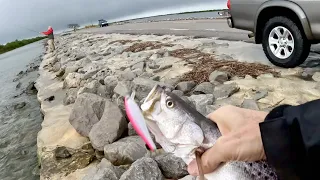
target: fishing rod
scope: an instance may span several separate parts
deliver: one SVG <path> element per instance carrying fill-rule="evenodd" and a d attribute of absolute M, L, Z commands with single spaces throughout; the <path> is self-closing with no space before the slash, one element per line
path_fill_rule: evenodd
<path fill-rule="evenodd" d="M 22 28 L 26 29 L 33 32 L 40 33 L 39 31 L 36 31 L 32 29 L 18 25 L 16 25 Z"/>

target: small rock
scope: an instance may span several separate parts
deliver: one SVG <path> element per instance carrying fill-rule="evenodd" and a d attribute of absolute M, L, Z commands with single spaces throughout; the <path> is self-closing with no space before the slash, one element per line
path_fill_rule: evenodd
<path fill-rule="evenodd" d="M 16 89 L 19 89 L 21 86 L 21 82 L 20 82 L 16 85 Z"/>
<path fill-rule="evenodd" d="M 245 79 L 255 79 L 250 75 L 245 75 Z"/>
<path fill-rule="evenodd" d="M 227 80 L 228 82 L 228 74 L 224 72 L 222 72 L 215 70 L 217 71 L 212 72 L 209 76 L 209 81 L 213 84 L 215 84 L 215 82 L 222 83 L 226 82 Z"/>
<path fill-rule="evenodd" d="M 191 95 L 189 98 L 189 99 L 195 106 L 197 111 L 204 115 L 206 115 L 207 111 L 206 106 L 208 105 L 212 105 L 214 101 L 214 95 L 210 94 L 200 94 L 198 95 Z"/>
<path fill-rule="evenodd" d="M 140 76 L 140 78 L 150 78 L 154 75 L 152 73 L 148 72 L 143 72 Z"/>
<path fill-rule="evenodd" d="M 172 67 L 171 63 L 170 65 L 166 65 L 161 67 L 158 69 L 153 70 L 153 73 L 157 73 L 163 71 Z"/>
<path fill-rule="evenodd" d="M 130 121 L 128 124 L 128 135 L 130 136 L 134 136 L 138 135 L 134 128 L 133 127 L 132 123 Z"/>
<path fill-rule="evenodd" d="M 241 107 L 242 101 L 242 99 L 233 97 L 229 97 L 231 98 L 219 99 L 221 100 L 216 100 L 213 105 L 208 105 L 206 106 L 207 114 L 208 114 L 214 111 L 223 106 L 228 105 L 232 105 L 237 107 Z"/>
<path fill-rule="evenodd" d="M 66 147 L 62 146 L 63 147 L 57 147 L 55 150 L 54 154 L 56 159 L 63 159 L 71 157 L 71 155 L 69 151 L 68 151 Z"/>
<path fill-rule="evenodd" d="M 80 85 L 80 83 L 83 78 L 83 74 L 81 74 L 73 72 L 74 73 L 69 73 L 65 79 L 64 78 L 64 82 L 63 87 L 66 88 L 78 88 Z"/>
<path fill-rule="evenodd" d="M 55 63 L 52 69 L 53 72 L 58 72 L 60 70 L 61 66 L 61 64 L 59 63 Z"/>
<path fill-rule="evenodd" d="M 227 98 L 231 96 L 235 93 L 239 91 L 240 89 L 237 85 L 236 83 L 232 83 L 230 84 L 223 84 L 215 87 L 213 94 L 216 99 L 220 99 Z"/>
<path fill-rule="evenodd" d="M 180 98 L 193 108 L 196 109 L 195 104 L 192 104 L 194 103 L 190 101 L 189 98 L 190 97 L 184 96 L 183 96 Z"/>
<path fill-rule="evenodd" d="M 267 96 L 268 95 L 268 91 L 266 90 L 260 90 L 256 92 L 253 98 L 256 102 L 257 101 Z"/>
<path fill-rule="evenodd" d="M 78 53 L 76 56 L 76 60 L 79 60 L 85 57 L 86 55 L 83 53 Z"/>
<path fill-rule="evenodd" d="M 156 60 L 162 57 L 158 54 L 154 54 L 148 59 L 152 60 Z"/>
<path fill-rule="evenodd" d="M 65 73 L 65 69 L 61 69 L 56 73 L 56 77 L 62 77 Z"/>
<path fill-rule="evenodd" d="M 30 82 L 26 89 L 26 94 L 29 95 L 37 94 L 38 91 L 37 90 L 35 86 L 34 87 L 35 82 Z"/>
<path fill-rule="evenodd" d="M 74 127 L 79 134 L 83 136 L 88 137 L 91 129 L 101 118 L 103 114 L 105 107 L 105 101 L 106 99 L 94 94 L 88 93 L 82 93 L 84 94 L 80 94 L 76 100 L 70 115 L 69 120 L 70 124 Z"/>
<path fill-rule="evenodd" d="M 14 107 L 15 110 L 21 109 L 26 106 L 26 102 L 20 102 L 22 103 L 15 104 Z"/>
<path fill-rule="evenodd" d="M 144 70 L 145 66 L 145 62 L 139 62 L 135 64 L 131 67 L 132 70 L 139 69 Z"/>
<path fill-rule="evenodd" d="M 155 157 L 155 161 L 156 161 L 162 173 L 165 177 L 165 178 L 172 179 L 179 179 L 189 174 L 187 170 L 187 164 L 180 158 L 170 153 L 165 153 L 167 154 L 158 155 L 160 156 Z"/>
<path fill-rule="evenodd" d="M 144 141 L 138 136 L 129 136 L 113 143 L 105 146 L 104 149 L 105 158 L 109 160 L 112 164 L 116 165 L 120 165 L 131 164 L 135 161 L 143 157 L 147 152 Z"/>
<path fill-rule="evenodd" d="M 132 70 L 132 72 L 137 76 L 139 76 L 144 72 L 140 69 L 134 69 L 136 70 Z"/>
<path fill-rule="evenodd" d="M 268 74 L 262 74 L 257 77 L 257 79 L 266 78 L 274 78 L 274 75 L 270 73 L 266 73 Z"/>
<path fill-rule="evenodd" d="M 214 89 L 214 85 L 212 83 L 208 82 L 204 82 L 196 86 L 194 90 L 193 91 L 194 94 L 212 94 Z"/>
<path fill-rule="evenodd" d="M 320 82 L 320 72 L 315 72 L 313 76 L 312 77 L 313 80 L 317 82 Z"/>
<path fill-rule="evenodd" d="M 19 80 L 21 78 L 17 78 L 13 79 L 13 82 L 15 82 Z"/>
<path fill-rule="evenodd" d="M 184 93 L 186 93 L 192 90 L 196 85 L 197 84 L 193 81 L 186 81 L 178 83 L 175 89 L 180 90 Z"/>
<path fill-rule="evenodd" d="M 124 97 L 126 95 L 131 92 L 132 87 L 133 85 L 131 81 L 119 81 L 115 88 L 114 88 L 113 92 L 119 95 Z"/>
<path fill-rule="evenodd" d="M 182 97 L 184 95 L 183 91 L 179 90 L 174 90 L 171 92 L 177 95 L 177 96 Z"/>
<path fill-rule="evenodd" d="M 180 81 L 179 78 L 172 78 L 170 79 L 165 79 L 164 82 L 166 84 L 168 84 L 172 86 L 176 86 Z"/>
<path fill-rule="evenodd" d="M 157 164 L 153 159 L 149 158 L 141 158 L 134 162 L 128 170 L 121 176 L 120 180 L 163 180 L 164 178 Z"/>
<path fill-rule="evenodd" d="M 51 96 L 43 100 L 45 101 L 49 101 L 50 102 L 54 100 L 55 98 L 55 96 Z"/>
<path fill-rule="evenodd" d="M 78 92 L 77 94 L 88 93 L 97 94 L 97 90 L 101 84 L 96 80 L 94 80 L 90 82 L 89 83 L 84 85 L 84 87 L 81 87 Z"/>
<path fill-rule="evenodd" d="M 151 69 L 156 69 L 160 68 L 160 65 L 156 64 L 153 62 L 152 63 L 148 63 L 148 67 Z"/>
<path fill-rule="evenodd" d="M 125 71 L 121 74 L 121 78 L 127 81 L 131 81 L 136 77 L 136 73 L 135 75 L 131 70 L 127 70 Z"/>
<path fill-rule="evenodd" d="M 111 100 L 106 99 L 105 101 L 105 105 L 103 113 L 103 115 L 100 120 L 100 121 L 93 125 L 93 126 L 89 134 L 89 138 L 94 148 L 100 151 L 103 151 L 105 145 L 112 143 L 120 137 L 123 133 L 127 127 L 127 122 L 125 117 L 120 109 L 115 103 L 110 101 Z"/>
<path fill-rule="evenodd" d="M 73 104 L 75 101 L 77 97 L 77 95 L 78 89 L 76 88 L 71 88 L 67 90 L 65 97 L 63 100 L 63 104 L 66 105 Z"/>
<path fill-rule="evenodd" d="M 90 171 L 84 176 L 82 180 L 118 180 L 125 171 L 119 167 L 117 167 L 113 165 L 107 159 L 103 158 L 99 164 L 98 163 L 97 168 L 95 168 Z"/>
<path fill-rule="evenodd" d="M 260 110 L 258 105 L 255 100 L 251 99 L 244 99 L 244 100 L 241 106 L 243 108 L 255 110 Z"/>
<path fill-rule="evenodd" d="M 156 76 L 151 79 L 155 81 L 160 81 L 160 76 Z"/>

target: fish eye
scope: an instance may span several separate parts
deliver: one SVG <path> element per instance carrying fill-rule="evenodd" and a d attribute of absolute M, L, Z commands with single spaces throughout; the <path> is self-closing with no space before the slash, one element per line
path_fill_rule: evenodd
<path fill-rule="evenodd" d="M 166 102 L 166 106 L 169 108 L 173 108 L 174 106 L 174 104 L 172 100 L 167 100 Z"/>

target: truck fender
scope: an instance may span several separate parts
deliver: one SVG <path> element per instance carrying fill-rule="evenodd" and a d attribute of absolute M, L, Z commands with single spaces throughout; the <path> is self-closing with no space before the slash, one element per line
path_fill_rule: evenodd
<path fill-rule="evenodd" d="M 260 6 L 256 14 L 258 15 L 255 20 L 254 28 L 254 32 L 256 32 L 258 18 L 261 12 L 266 8 L 275 6 L 278 7 L 282 7 L 287 8 L 293 11 L 299 18 L 305 34 L 307 38 L 307 39 L 312 40 L 313 38 L 313 37 L 309 23 L 309 22 L 306 15 L 300 6 L 290 1 L 267 1 Z"/>

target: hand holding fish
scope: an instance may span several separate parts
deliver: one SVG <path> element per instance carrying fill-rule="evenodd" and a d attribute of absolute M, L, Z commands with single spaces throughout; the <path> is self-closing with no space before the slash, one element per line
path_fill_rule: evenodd
<path fill-rule="evenodd" d="M 204 153 L 201 158 L 202 169 L 204 173 L 209 173 L 213 171 L 222 163 L 230 161 L 249 161 L 251 162 L 265 159 L 265 155 L 260 132 L 259 123 L 264 121 L 267 114 L 266 112 L 252 110 L 240 108 L 233 106 L 224 106 L 215 111 L 208 115 L 208 118 L 216 123 L 222 135 L 217 141 L 215 145 Z M 198 169 L 197 164 L 194 159 L 188 166 L 188 170 L 191 175 L 198 175 Z"/>

